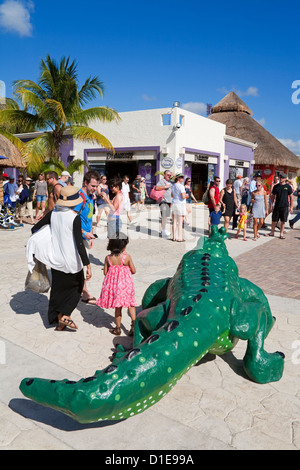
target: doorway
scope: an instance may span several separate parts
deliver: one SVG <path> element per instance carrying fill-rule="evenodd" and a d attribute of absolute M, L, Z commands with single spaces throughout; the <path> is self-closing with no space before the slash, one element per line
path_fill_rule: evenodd
<path fill-rule="evenodd" d="M 132 184 L 138 173 L 138 161 L 107 161 L 106 164 L 105 173 L 108 179 L 108 180 L 114 177 L 120 177 L 122 180 L 126 174 L 129 178 L 129 184 Z"/>
<path fill-rule="evenodd" d="M 208 165 L 206 164 L 196 163 L 192 163 L 191 174 L 193 193 L 195 195 L 196 199 L 201 201 L 203 195 L 206 190 L 208 181 Z"/>

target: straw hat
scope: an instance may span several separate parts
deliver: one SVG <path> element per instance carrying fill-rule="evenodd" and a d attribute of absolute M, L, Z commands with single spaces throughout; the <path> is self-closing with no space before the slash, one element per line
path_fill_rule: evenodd
<path fill-rule="evenodd" d="M 73 207 L 83 202 L 83 198 L 81 197 L 79 193 L 79 189 L 73 186 L 66 186 L 61 189 L 59 198 L 56 203 L 56 205 L 68 207 Z"/>

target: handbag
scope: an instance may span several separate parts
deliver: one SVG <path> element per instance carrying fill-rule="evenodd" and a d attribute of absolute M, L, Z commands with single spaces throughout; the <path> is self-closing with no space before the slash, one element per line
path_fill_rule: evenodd
<path fill-rule="evenodd" d="M 161 202 L 164 197 L 165 194 L 165 190 L 159 190 L 161 191 L 156 190 L 156 186 L 154 186 L 151 191 L 150 194 L 150 198 L 154 199 L 156 201 Z"/>
<path fill-rule="evenodd" d="M 209 186 L 208 186 L 202 197 L 202 202 L 207 205 L 209 201 L 209 188 L 210 190 Z"/>
<path fill-rule="evenodd" d="M 25 290 L 31 290 L 37 293 L 47 293 L 51 286 L 46 266 L 41 262 L 35 259 L 35 266 L 32 272 L 28 272 L 25 282 Z"/>

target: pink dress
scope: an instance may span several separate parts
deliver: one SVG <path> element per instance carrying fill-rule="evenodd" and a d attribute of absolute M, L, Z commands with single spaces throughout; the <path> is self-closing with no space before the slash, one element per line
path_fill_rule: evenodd
<path fill-rule="evenodd" d="M 135 297 L 135 290 L 131 270 L 129 266 L 124 266 L 123 264 L 126 257 L 126 253 L 124 253 L 121 261 L 121 265 L 112 265 L 108 255 L 107 258 L 109 265 L 108 271 L 104 279 L 100 296 L 96 303 L 99 307 L 104 308 L 129 307 L 137 305 Z"/>

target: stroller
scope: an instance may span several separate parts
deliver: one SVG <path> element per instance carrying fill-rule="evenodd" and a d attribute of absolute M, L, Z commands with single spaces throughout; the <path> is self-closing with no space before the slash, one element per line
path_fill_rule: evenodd
<path fill-rule="evenodd" d="M 0 215 L 0 229 L 13 229 L 16 227 L 21 227 L 24 225 L 22 224 L 18 224 L 15 220 L 15 211 L 12 207 L 8 205 L 9 206 L 4 206 L 1 208 Z"/>

